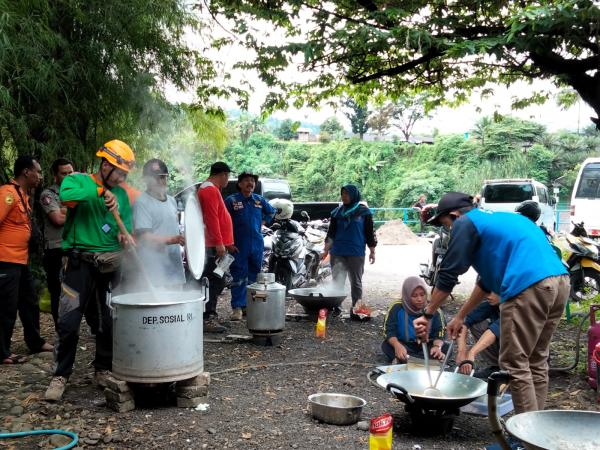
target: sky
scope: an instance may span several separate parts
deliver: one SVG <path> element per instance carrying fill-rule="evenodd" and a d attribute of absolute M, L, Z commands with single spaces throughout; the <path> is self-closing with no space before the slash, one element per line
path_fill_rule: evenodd
<path fill-rule="evenodd" d="M 560 92 L 550 81 L 538 80 L 532 83 L 518 82 L 508 88 L 498 85 L 488 85 L 494 89 L 495 94 L 484 99 L 475 94 L 471 96 L 469 103 L 456 108 L 443 107 L 431 112 L 431 119 L 419 121 L 413 129 L 413 134 L 431 135 L 436 128 L 442 134 L 468 132 L 473 128 L 475 123 L 483 117 L 492 115 L 495 111 L 503 115 L 510 115 L 544 124 L 550 132 L 565 129 L 575 131 L 591 124 L 590 117 L 595 115 L 594 111 L 582 101 L 565 111 L 558 107 L 555 100 L 551 99 L 542 105 L 536 105 L 520 110 L 512 110 L 510 105 L 512 97 L 528 97 L 533 90 L 546 90 L 554 94 Z M 210 50 L 208 56 L 223 65 L 223 70 L 232 75 L 230 83 L 235 85 L 244 81 L 249 83 L 254 89 L 250 95 L 249 112 L 260 115 L 262 104 L 270 88 L 263 83 L 255 72 L 232 69 L 234 62 L 251 58 L 249 50 L 239 45 L 233 44 L 218 50 Z M 350 123 L 342 111 L 325 106 L 318 110 L 306 108 L 300 109 L 291 108 L 287 110 L 273 112 L 272 117 L 282 120 L 287 118 L 305 123 L 320 124 L 329 117 L 336 116 L 346 129 L 350 131 Z M 195 95 L 193 90 L 182 92 L 168 85 L 164 93 L 170 102 L 193 102 Z M 284 76 L 300 82 L 306 76 L 299 72 L 296 67 L 290 66 Z M 216 101 L 225 110 L 239 109 L 234 99 Z M 191 34 L 187 39 L 191 46 L 201 50 L 199 37 Z M 212 32 L 215 36 L 228 34 L 218 25 Z M 388 134 L 400 134 L 399 130 L 391 129 Z M 206 50 L 202 50 L 206 56 Z"/>

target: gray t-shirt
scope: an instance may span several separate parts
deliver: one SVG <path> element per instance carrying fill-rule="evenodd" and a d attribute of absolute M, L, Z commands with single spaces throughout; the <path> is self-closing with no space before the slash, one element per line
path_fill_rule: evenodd
<path fill-rule="evenodd" d="M 171 236 L 180 234 L 179 226 L 177 218 L 177 207 L 175 199 L 169 195 L 165 201 L 158 200 L 145 191 L 136 200 L 133 206 L 134 232 L 146 231 L 159 236 Z M 185 284 L 185 278 L 181 253 L 179 245 L 155 246 L 141 240 L 138 245 L 138 251 L 140 258 L 145 265 L 145 269 L 156 287 L 180 285 Z"/>

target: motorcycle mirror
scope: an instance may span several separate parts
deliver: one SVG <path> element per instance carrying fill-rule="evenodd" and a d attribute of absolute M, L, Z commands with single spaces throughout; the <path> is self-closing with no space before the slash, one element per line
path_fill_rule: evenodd
<path fill-rule="evenodd" d="M 300 214 L 302 217 L 308 219 L 306 220 L 310 220 L 310 218 L 308 214 L 305 210 L 302 210 Z"/>

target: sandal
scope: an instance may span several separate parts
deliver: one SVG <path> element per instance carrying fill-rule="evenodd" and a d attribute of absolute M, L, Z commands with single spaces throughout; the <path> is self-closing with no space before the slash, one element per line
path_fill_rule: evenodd
<path fill-rule="evenodd" d="M 34 354 L 46 352 L 53 352 L 54 350 L 54 346 L 46 342 L 43 345 L 36 350 L 34 351 L 30 351 L 30 354 Z"/>
<path fill-rule="evenodd" d="M 27 357 L 23 355 L 11 354 L 11 355 L 5 358 L 2 362 L 3 365 L 7 365 L 22 364 L 26 362 L 27 362 Z"/>

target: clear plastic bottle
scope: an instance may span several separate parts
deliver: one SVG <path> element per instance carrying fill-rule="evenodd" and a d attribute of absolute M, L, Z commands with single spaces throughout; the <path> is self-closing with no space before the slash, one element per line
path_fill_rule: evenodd
<path fill-rule="evenodd" d="M 325 339 L 326 335 L 326 322 L 328 310 L 325 308 L 323 308 L 319 310 L 318 318 L 315 329 L 315 336 L 322 339 Z"/>

